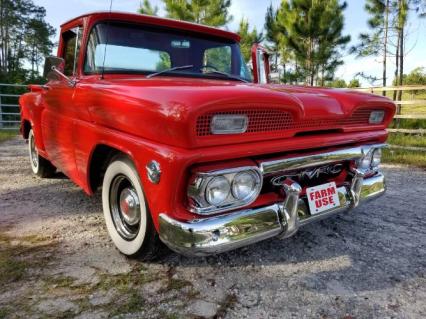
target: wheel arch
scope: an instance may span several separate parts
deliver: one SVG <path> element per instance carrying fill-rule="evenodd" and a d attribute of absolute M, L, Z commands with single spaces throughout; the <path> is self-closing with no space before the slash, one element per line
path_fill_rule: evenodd
<path fill-rule="evenodd" d="M 29 133 L 32 127 L 31 122 L 27 119 L 23 119 L 21 122 L 21 133 L 24 139 L 28 139 L 29 135 Z"/>
<path fill-rule="evenodd" d="M 89 189 L 91 193 L 95 193 L 97 189 L 102 183 L 103 177 L 108 166 L 108 165 L 114 157 L 121 155 L 125 156 L 130 159 L 135 166 L 137 171 L 139 172 L 138 164 L 131 152 L 123 148 L 116 145 L 111 145 L 107 143 L 99 143 L 94 146 L 90 154 L 88 163 L 87 172 L 87 176 Z M 142 184 L 141 176 L 139 176 L 141 184 Z"/>

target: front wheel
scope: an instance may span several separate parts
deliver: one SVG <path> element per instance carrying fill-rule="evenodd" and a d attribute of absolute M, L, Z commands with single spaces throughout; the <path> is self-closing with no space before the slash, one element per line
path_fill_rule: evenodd
<path fill-rule="evenodd" d="M 29 157 L 32 171 L 36 175 L 43 178 L 51 177 L 56 173 L 56 169 L 51 163 L 51 162 L 40 156 L 36 146 L 34 133 L 32 128 L 29 133 L 28 139 Z"/>
<path fill-rule="evenodd" d="M 139 176 L 134 165 L 130 159 L 123 156 L 119 156 L 111 161 L 105 173 L 103 183 L 102 194 L 103 210 L 108 232 L 113 242 L 120 252 L 130 257 L 140 257 L 145 260 L 150 260 L 155 258 L 158 254 L 162 245 L 153 224 L 151 216 L 148 209 Z"/>

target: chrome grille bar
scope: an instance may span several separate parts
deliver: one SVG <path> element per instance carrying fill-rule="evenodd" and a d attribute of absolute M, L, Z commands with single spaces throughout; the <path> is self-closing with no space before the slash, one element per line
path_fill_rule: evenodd
<path fill-rule="evenodd" d="M 259 167 L 263 175 L 267 175 L 285 171 L 297 170 L 307 168 L 348 160 L 356 160 L 361 158 L 367 154 L 373 148 L 383 148 L 387 146 L 386 144 L 374 144 L 370 145 L 365 145 L 332 151 L 311 153 L 306 155 L 295 157 L 290 156 L 274 160 L 262 161 L 259 163 Z"/>

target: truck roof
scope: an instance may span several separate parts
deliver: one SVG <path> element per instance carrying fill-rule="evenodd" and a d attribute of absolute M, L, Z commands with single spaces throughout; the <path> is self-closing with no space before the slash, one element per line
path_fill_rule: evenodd
<path fill-rule="evenodd" d="M 97 11 L 84 14 L 67 21 L 60 26 L 62 28 L 69 24 L 73 24 L 73 22 L 82 18 L 89 18 L 95 20 L 95 21 L 106 20 L 129 21 L 137 23 L 143 23 L 152 25 L 163 26 L 171 28 L 184 30 L 213 35 L 213 36 L 222 37 L 234 40 L 238 42 L 240 41 L 240 36 L 236 33 L 212 27 L 194 23 L 172 19 L 153 16 L 141 14 L 115 11 Z"/>

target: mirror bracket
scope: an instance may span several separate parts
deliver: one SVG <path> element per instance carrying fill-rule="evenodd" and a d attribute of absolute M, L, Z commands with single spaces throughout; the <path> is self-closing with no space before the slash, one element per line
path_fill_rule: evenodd
<path fill-rule="evenodd" d="M 57 74 L 67 82 L 70 87 L 75 87 L 77 83 L 77 81 L 73 80 L 59 70 L 56 66 L 52 66 L 51 69 L 51 70 Z"/>

